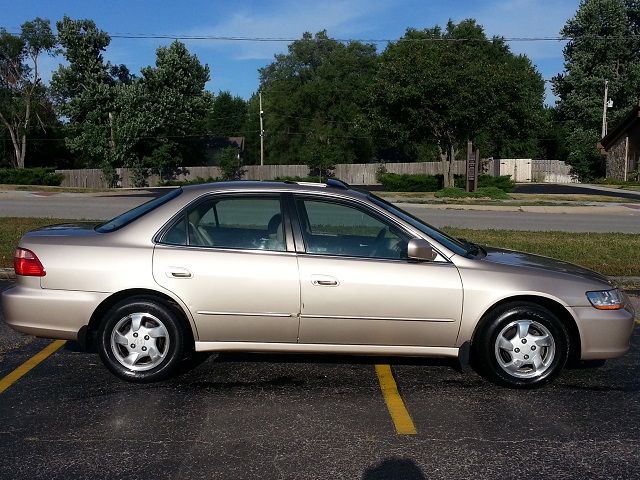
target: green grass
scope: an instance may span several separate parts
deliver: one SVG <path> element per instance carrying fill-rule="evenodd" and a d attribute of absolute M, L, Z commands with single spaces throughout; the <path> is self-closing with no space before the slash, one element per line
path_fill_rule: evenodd
<path fill-rule="evenodd" d="M 26 232 L 44 226 L 59 223 L 68 223 L 73 221 L 48 218 L 18 218 L 4 217 L 0 219 L 0 268 L 13 267 L 13 262 L 14 250 L 21 237 Z"/>
<path fill-rule="evenodd" d="M 473 230 L 447 227 L 443 229 L 455 237 L 461 237 L 480 244 L 511 249 L 553 257 L 589 268 L 609 276 L 640 276 L 640 235 L 616 233 L 529 232 L 506 230 Z M 43 226 L 58 223 L 70 223 L 70 220 L 43 218 L 0 218 L 0 267 L 12 267 L 14 249 L 24 232 Z"/>
<path fill-rule="evenodd" d="M 456 237 L 461 237 L 479 244 L 510 249 L 552 257 L 589 268 L 605 275 L 616 276 L 640 276 L 640 235 L 634 234 L 612 233 L 537 232 L 527 232 L 507 230 L 479 230 L 463 229 L 447 227 L 442 230 Z"/>

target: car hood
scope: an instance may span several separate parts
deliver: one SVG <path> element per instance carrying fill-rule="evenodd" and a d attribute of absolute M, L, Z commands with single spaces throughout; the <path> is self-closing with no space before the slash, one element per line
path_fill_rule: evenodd
<path fill-rule="evenodd" d="M 570 263 L 547 257 L 509 250 L 489 247 L 485 247 L 486 255 L 483 259 L 483 261 L 499 264 L 536 268 L 567 274 L 575 275 L 611 285 L 608 279 L 604 276 L 596 272 Z"/>

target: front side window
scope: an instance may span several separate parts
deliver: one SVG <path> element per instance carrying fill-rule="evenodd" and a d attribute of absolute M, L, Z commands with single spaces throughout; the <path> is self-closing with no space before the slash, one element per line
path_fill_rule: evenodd
<path fill-rule="evenodd" d="M 172 244 L 187 244 L 191 246 L 259 250 L 286 251 L 281 202 L 279 197 L 224 197 L 204 201 L 189 209 L 161 238 L 161 242 Z"/>
<path fill-rule="evenodd" d="M 407 248 L 408 238 L 401 230 L 358 208 L 340 203 L 330 201 L 306 199 L 296 199 L 296 205 L 301 221 L 306 253 L 345 256 L 390 259 L 407 259 Z"/>

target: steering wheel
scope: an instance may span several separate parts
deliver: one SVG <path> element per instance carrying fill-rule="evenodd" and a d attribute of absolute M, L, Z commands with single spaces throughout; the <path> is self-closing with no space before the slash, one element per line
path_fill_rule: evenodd
<path fill-rule="evenodd" d="M 387 233 L 388 229 L 387 227 L 383 227 L 378 233 L 374 241 L 372 250 L 371 257 L 377 257 L 379 254 L 382 248 L 385 237 Z"/>

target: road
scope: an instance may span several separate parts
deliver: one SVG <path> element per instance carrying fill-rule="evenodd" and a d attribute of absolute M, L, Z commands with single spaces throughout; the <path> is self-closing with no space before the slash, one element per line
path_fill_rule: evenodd
<path fill-rule="evenodd" d="M 0 395 L 0 477 L 10 479 L 133 479 L 140 478 L 171 479 L 379 479 L 548 478 L 639 478 L 637 454 L 640 444 L 640 327 L 636 328 L 631 352 L 599 369 L 568 370 L 552 385 L 536 391 L 515 391 L 493 386 L 472 372 L 461 374 L 446 361 L 393 361 L 393 375 L 416 430 L 416 435 L 397 435 L 385 404 L 373 365 L 389 359 L 224 355 L 172 380 L 150 385 L 133 385 L 119 381 L 109 374 L 95 355 L 60 349 Z M 0 379 L 48 344 L 48 340 L 21 337 L 22 341 L 1 342 Z M 0 338 L 7 333 L 0 319 Z"/>
<path fill-rule="evenodd" d="M 545 207 L 548 212 L 554 211 L 563 213 L 543 213 L 535 211 L 535 207 L 511 207 L 499 208 L 488 206 L 480 210 L 461 210 L 454 206 L 444 207 L 440 205 L 403 204 L 402 207 L 436 227 L 450 226 L 479 229 L 493 228 L 521 230 L 556 230 L 576 232 L 611 232 L 640 233 L 640 209 L 638 205 L 589 207 Z M 153 193 L 88 194 L 68 193 L 50 195 L 45 193 L 13 192 L 0 192 L 0 216 L 9 217 L 46 217 L 66 219 L 109 219 L 157 195 Z"/>

